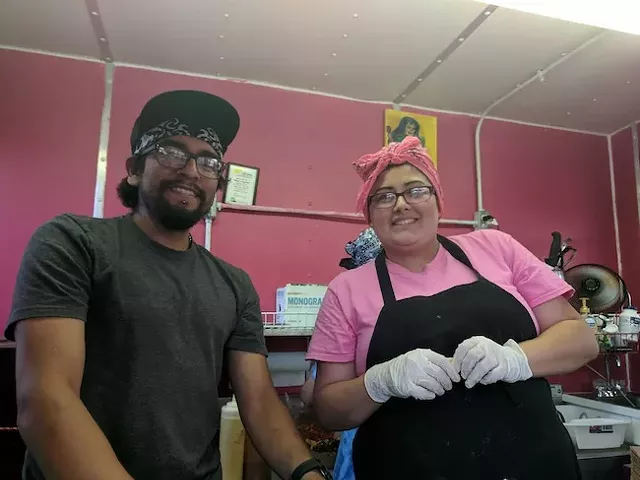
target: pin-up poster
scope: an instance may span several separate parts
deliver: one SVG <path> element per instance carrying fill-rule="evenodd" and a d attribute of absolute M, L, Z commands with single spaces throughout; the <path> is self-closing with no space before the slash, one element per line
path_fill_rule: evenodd
<path fill-rule="evenodd" d="M 437 117 L 423 115 L 391 109 L 385 109 L 385 146 L 392 142 L 400 142 L 407 136 L 414 136 L 418 138 L 429 153 L 435 165 L 437 166 Z"/>

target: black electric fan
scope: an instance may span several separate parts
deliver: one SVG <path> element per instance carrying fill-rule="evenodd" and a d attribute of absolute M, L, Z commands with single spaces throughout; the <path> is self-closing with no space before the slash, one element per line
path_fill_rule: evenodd
<path fill-rule="evenodd" d="M 565 280 L 575 289 L 575 293 L 569 300 L 573 307 L 579 310 L 581 305 L 580 298 L 588 298 L 587 304 L 593 314 L 608 313 L 618 313 L 625 303 L 630 303 L 629 294 L 623 279 L 614 271 L 602 265 L 594 264 L 582 264 L 565 270 Z"/>

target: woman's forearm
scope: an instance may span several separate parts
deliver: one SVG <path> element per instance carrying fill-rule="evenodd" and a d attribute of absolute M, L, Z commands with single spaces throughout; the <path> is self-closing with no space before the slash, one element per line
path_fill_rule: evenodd
<path fill-rule="evenodd" d="M 339 431 L 353 428 L 360 425 L 372 415 L 382 405 L 373 401 L 366 392 L 364 381 L 364 375 L 350 380 L 337 382 L 320 388 L 316 387 L 314 394 L 314 406 L 319 419 L 323 426 L 329 430 Z"/>
<path fill-rule="evenodd" d="M 598 356 L 599 348 L 595 336 L 583 319 L 562 321 L 550 327 L 536 338 L 519 344 L 527 356 L 534 378 L 573 372 Z"/>

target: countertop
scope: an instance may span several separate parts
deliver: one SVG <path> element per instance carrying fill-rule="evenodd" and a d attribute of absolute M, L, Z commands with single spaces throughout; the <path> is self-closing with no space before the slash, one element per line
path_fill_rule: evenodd
<path fill-rule="evenodd" d="M 624 456 L 630 454 L 630 447 L 627 445 L 623 445 L 617 448 L 605 449 L 597 449 L 577 450 L 577 456 L 578 460 L 597 459 L 615 457 Z"/>

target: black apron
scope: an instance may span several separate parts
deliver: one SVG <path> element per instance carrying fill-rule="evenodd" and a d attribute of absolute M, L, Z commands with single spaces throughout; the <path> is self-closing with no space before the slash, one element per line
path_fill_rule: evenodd
<path fill-rule="evenodd" d="M 581 478 L 574 447 L 569 435 L 556 414 L 548 382 L 540 377 L 511 384 L 501 382 L 486 386 L 479 384 L 470 389 L 465 388 L 464 379 L 443 395 L 429 401 L 393 397 L 359 427 L 352 447 L 356 480 L 393 479 L 447 480 L 573 480 Z M 537 333 L 529 312 L 515 297 L 481 276 L 474 268 L 460 247 L 448 239 L 438 236 L 439 243 L 455 258 L 472 270 L 478 278 L 474 283 L 457 286 L 429 297 L 419 296 L 396 301 L 383 252 L 376 258 L 376 267 L 384 301 L 368 350 L 366 368 L 385 362 L 416 348 L 426 348 L 451 358 L 460 343 L 473 336 L 486 336 L 501 345 L 511 339 L 519 343 L 536 337 Z"/>

